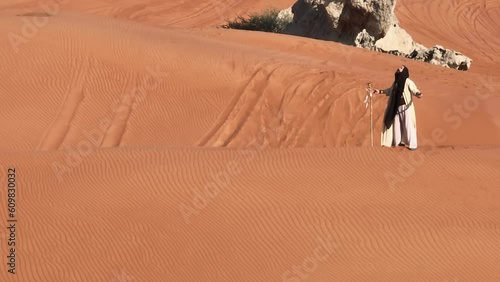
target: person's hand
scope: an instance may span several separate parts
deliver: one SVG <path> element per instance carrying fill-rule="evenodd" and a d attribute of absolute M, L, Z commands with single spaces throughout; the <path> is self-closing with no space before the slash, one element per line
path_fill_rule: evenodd
<path fill-rule="evenodd" d="M 416 97 L 420 99 L 422 97 L 422 93 L 420 92 L 419 91 L 416 95 Z"/>

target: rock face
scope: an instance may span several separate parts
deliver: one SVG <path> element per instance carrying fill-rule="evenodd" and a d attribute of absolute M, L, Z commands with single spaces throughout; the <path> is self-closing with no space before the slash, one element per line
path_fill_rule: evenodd
<path fill-rule="evenodd" d="M 427 48 L 413 41 L 412 37 L 400 26 L 394 12 L 396 0 L 298 0 L 293 6 L 280 12 L 279 17 L 289 17 L 293 19 L 282 33 L 312 38 L 334 41 L 354 46 L 405 57 L 459 70 L 468 70 L 472 64 L 472 60 L 460 53 L 437 46 Z"/>
<path fill-rule="evenodd" d="M 416 49 L 411 53 L 405 56 L 412 59 L 428 62 L 435 65 L 443 65 L 455 69 L 466 71 L 471 67 L 472 61 L 471 59 L 460 53 L 450 50 L 444 48 L 441 46 L 437 45 L 433 47 L 428 49 Z"/>

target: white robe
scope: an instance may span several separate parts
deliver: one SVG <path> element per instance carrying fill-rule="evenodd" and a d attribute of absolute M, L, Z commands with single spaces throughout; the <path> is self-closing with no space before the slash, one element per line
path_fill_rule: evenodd
<path fill-rule="evenodd" d="M 411 79 L 407 78 L 405 84 L 403 95 L 406 104 L 408 113 L 412 120 L 416 129 L 416 116 L 414 106 L 412 100 L 412 96 L 413 96 L 420 92 L 415 84 Z M 389 128 L 385 127 L 385 123 L 383 123 L 381 135 L 381 146 L 390 147 L 399 145 L 397 144 L 393 144 L 393 134 L 394 133 L 393 126 L 393 122 Z M 390 95 L 392 91 L 392 86 L 383 90 L 386 96 Z M 387 107 L 384 115 L 384 117 L 387 112 Z"/>

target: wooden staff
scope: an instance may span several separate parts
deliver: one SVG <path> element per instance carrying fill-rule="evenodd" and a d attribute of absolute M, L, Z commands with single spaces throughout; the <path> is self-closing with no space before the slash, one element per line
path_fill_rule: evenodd
<path fill-rule="evenodd" d="M 370 112 L 370 139 L 371 145 L 373 148 L 373 118 L 372 101 L 372 85 L 370 81 L 367 85 L 367 91 L 368 91 L 367 95 L 369 96 Z"/>

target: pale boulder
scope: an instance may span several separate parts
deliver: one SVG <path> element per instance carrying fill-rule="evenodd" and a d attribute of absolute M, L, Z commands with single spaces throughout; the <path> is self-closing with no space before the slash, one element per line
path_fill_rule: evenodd
<path fill-rule="evenodd" d="M 410 34 L 400 27 L 399 22 L 394 13 L 397 0 L 298 0 L 295 4 L 281 12 L 279 17 L 293 17 L 291 21 L 282 33 L 338 42 L 354 46 L 405 57 L 459 70 L 468 70 L 472 64 L 472 60 L 466 56 L 455 51 L 446 49 L 440 46 L 436 46 L 429 49 L 413 40 Z"/>

